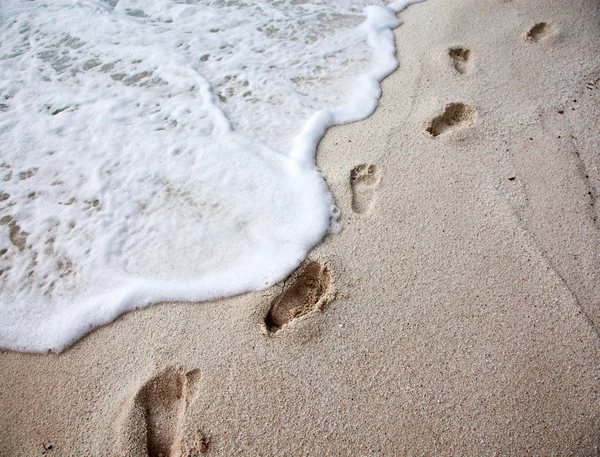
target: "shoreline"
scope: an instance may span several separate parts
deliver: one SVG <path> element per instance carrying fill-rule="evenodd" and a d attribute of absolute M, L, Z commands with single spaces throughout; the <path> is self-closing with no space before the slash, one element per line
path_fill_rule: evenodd
<path fill-rule="evenodd" d="M 598 162 L 600 99 L 599 25 L 600 7 L 592 0 L 541 2 L 525 1 L 433 0 L 412 5 L 400 15 L 405 24 L 395 30 L 400 67 L 382 82 L 383 94 L 375 113 L 363 121 L 329 128 L 319 145 L 316 161 L 340 211 L 341 233 L 327 236 L 308 256 L 317 266 L 270 289 L 206 303 L 165 303 L 128 313 L 91 333 L 61 354 L 43 355 L 0 351 L 0 455 L 47 455 L 141 456 L 161 452 L 175 455 L 593 455 L 600 437 L 600 388 L 598 384 L 600 312 L 597 308 L 600 242 L 596 203 L 600 185 Z M 298 317 L 282 323 L 281 316 L 291 310 Z"/>

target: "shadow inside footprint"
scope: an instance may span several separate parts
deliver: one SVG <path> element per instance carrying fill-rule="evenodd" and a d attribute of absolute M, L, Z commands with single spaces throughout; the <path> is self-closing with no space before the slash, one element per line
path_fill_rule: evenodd
<path fill-rule="evenodd" d="M 294 319 L 320 309 L 331 299 L 331 276 L 328 268 L 315 261 L 307 260 L 285 281 L 283 291 L 273 299 L 265 320 L 265 326 L 268 332 L 276 332 L 283 326 Z"/>
<path fill-rule="evenodd" d="M 462 126 L 466 126 L 471 125 L 475 121 L 476 113 L 475 109 L 469 105 L 461 103 L 452 103 L 446 106 L 444 113 L 436 117 L 431 121 L 429 126 L 426 130 L 431 136 L 436 137 L 446 132 Z"/>
<path fill-rule="evenodd" d="M 124 407 L 118 438 L 117 455 L 125 455 L 135 457 L 180 457 L 181 453 L 185 413 L 197 394 L 201 371 L 197 369 L 187 372 L 175 367 L 168 367 L 143 385 L 129 402 Z"/>
<path fill-rule="evenodd" d="M 371 210 L 374 204 L 375 196 L 375 191 L 381 180 L 381 174 L 378 168 L 374 165 L 361 164 L 352 169 L 350 175 L 350 182 L 352 193 L 352 210 L 358 214 L 364 214 Z"/>
<path fill-rule="evenodd" d="M 448 53 L 454 67 L 458 73 L 462 74 L 466 74 L 471 70 L 472 64 L 471 55 L 471 51 L 463 47 L 456 47 L 449 49 Z"/>
<path fill-rule="evenodd" d="M 533 26 L 524 36 L 524 40 L 530 42 L 537 42 L 542 40 L 554 34 L 556 30 L 552 24 L 544 22 L 540 22 Z"/>

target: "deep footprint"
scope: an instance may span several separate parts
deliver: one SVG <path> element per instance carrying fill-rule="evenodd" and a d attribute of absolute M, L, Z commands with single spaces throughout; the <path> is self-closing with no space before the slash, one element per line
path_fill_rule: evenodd
<path fill-rule="evenodd" d="M 304 262 L 286 281 L 283 291 L 273 299 L 265 320 L 265 325 L 268 332 L 275 332 L 294 319 L 320 309 L 332 298 L 331 288 L 332 284 L 331 275 L 327 267 L 315 261 L 309 261 Z"/>
<path fill-rule="evenodd" d="M 457 47 L 451 48 L 448 52 L 451 59 L 453 65 L 457 72 L 461 74 L 465 74 L 469 72 L 472 68 L 471 51 L 463 47 Z"/>
<path fill-rule="evenodd" d="M 472 125 L 474 123 L 476 116 L 476 111 L 472 106 L 461 103 L 453 103 L 446 106 L 444 113 L 436 117 L 431 121 L 429 126 L 426 130 L 431 136 L 436 137 L 446 132 L 458 128 Z"/>
<path fill-rule="evenodd" d="M 378 168 L 374 165 L 361 164 L 352 169 L 350 175 L 350 183 L 352 191 L 352 210 L 358 214 L 364 214 L 371 210 L 375 201 L 375 192 L 381 180 L 381 174 Z"/>
<path fill-rule="evenodd" d="M 530 42 L 537 42 L 542 40 L 554 34 L 555 33 L 555 29 L 552 24 L 544 22 L 540 22 L 531 28 L 524 36 L 524 40 Z"/>
<path fill-rule="evenodd" d="M 138 391 L 132 400 L 126 404 L 121 424 L 121 429 L 119 435 L 117 455 L 125 455 L 139 457 L 181 457 L 183 432 L 185 417 L 185 412 L 195 398 L 200 378 L 200 370 L 196 369 L 186 372 L 176 367 L 168 367 L 145 383 Z"/>

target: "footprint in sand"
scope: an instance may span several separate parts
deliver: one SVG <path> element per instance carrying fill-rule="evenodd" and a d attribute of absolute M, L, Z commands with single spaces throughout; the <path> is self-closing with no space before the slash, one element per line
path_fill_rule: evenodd
<path fill-rule="evenodd" d="M 208 445 L 206 437 L 196 439 L 197 443 L 184 443 L 184 432 L 185 412 L 197 396 L 201 370 L 197 369 L 186 372 L 179 368 L 173 367 L 168 367 L 142 385 L 135 395 L 126 402 L 121 409 L 118 423 L 116 455 L 132 457 L 186 457 L 206 451 Z"/>
<path fill-rule="evenodd" d="M 522 38 L 527 42 L 538 42 L 543 40 L 556 33 L 556 29 L 551 23 L 541 22 L 534 25 Z"/>
<path fill-rule="evenodd" d="M 352 210 L 358 214 L 363 214 L 369 212 L 373 207 L 375 200 L 375 192 L 381 180 L 381 174 L 378 168 L 374 165 L 361 164 L 352 169 L 350 175 L 350 182 L 352 193 Z"/>
<path fill-rule="evenodd" d="M 453 47 L 448 50 L 448 53 L 451 60 L 453 66 L 459 74 L 465 74 L 469 72 L 472 68 L 472 53 L 469 49 L 462 47 Z"/>
<path fill-rule="evenodd" d="M 304 262 L 285 282 L 283 291 L 274 298 L 264 321 L 267 332 L 272 333 L 276 332 L 292 320 L 312 312 L 320 310 L 331 300 L 333 296 L 331 275 L 327 267 L 315 261 L 308 261 Z"/>
<path fill-rule="evenodd" d="M 426 130 L 432 137 L 436 137 L 442 134 L 455 129 L 472 125 L 474 123 L 476 116 L 476 111 L 472 106 L 461 103 L 452 103 L 447 105 L 443 113 L 432 120 Z"/>

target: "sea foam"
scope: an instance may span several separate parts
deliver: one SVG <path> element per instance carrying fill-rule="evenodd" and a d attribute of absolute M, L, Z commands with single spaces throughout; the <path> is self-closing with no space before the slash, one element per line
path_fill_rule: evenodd
<path fill-rule="evenodd" d="M 392 29 L 400 24 L 395 14 L 413 1 L 372 5 L 373 1 L 159 0 L 56 0 L 49 2 L 3 0 L 0 16 L 0 72 L 0 304 L 0 347 L 28 351 L 62 350 L 95 327 L 110 322 L 126 310 L 166 300 L 203 301 L 267 287 L 286 277 L 336 223 L 336 208 L 314 160 L 317 143 L 329 126 L 358 120 L 372 114 L 380 94 L 379 81 L 397 67 Z"/>

